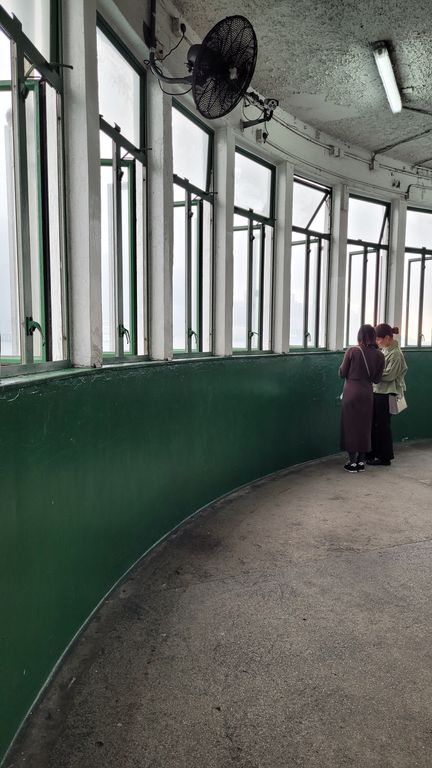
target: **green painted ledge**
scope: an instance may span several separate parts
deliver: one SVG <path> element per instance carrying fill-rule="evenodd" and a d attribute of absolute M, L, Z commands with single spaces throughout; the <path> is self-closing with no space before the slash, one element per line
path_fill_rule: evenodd
<path fill-rule="evenodd" d="M 0 691 L 0 756 L 4 753 L 29 709 L 66 647 L 102 598 L 135 561 L 157 541 L 195 511 L 241 485 L 291 465 L 337 452 L 341 383 L 336 376 L 342 353 L 322 353 L 136 364 L 89 371 L 75 371 L 8 381 L 0 389 L 0 475 L 2 534 L 0 542 Z M 395 423 L 396 439 L 432 437 L 432 416 L 429 395 L 432 373 L 432 351 L 407 352 L 409 409 Z"/>

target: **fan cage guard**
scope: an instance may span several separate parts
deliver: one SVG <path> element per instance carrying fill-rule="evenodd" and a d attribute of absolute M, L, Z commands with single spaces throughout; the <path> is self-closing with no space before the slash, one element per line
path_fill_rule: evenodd
<path fill-rule="evenodd" d="M 192 72 L 192 92 L 197 109 L 204 118 L 211 119 L 220 118 L 231 112 L 245 94 L 253 75 L 256 63 L 258 46 L 254 30 L 248 19 L 242 16 L 230 16 L 222 20 L 211 29 L 204 39 L 197 56 Z"/>

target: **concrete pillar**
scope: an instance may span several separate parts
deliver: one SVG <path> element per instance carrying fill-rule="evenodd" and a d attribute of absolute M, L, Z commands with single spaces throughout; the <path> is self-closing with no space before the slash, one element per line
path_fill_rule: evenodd
<path fill-rule="evenodd" d="M 162 92 L 155 77 L 149 76 L 147 83 L 148 102 L 150 119 L 148 121 L 148 144 L 151 149 L 148 153 L 148 232 L 149 284 L 150 307 L 149 318 L 150 358 L 158 360 L 171 359 L 173 340 L 172 292 L 173 234 L 173 175 L 171 98 Z"/>
<path fill-rule="evenodd" d="M 215 225 L 214 314 L 214 342 L 213 349 L 215 355 L 223 356 L 232 354 L 232 323 L 233 301 L 233 224 L 235 143 L 233 130 L 229 128 L 222 128 L 215 132 L 214 156 L 215 170 Z"/>
<path fill-rule="evenodd" d="M 333 187 L 332 204 L 332 225 L 328 312 L 328 350 L 342 350 L 344 345 L 345 307 L 345 297 L 346 275 L 348 215 L 348 190 L 346 185 L 338 184 Z"/>
<path fill-rule="evenodd" d="M 402 335 L 402 325 L 403 306 L 402 308 L 404 273 L 405 249 L 406 219 L 407 211 L 407 202 L 402 199 L 396 199 L 391 202 L 390 223 L 389 252 L 388 287 L 388 294 L 386 318 L 390 325 L 399 327 Z M 383 322 L 380 318 L 378 322 Z"/>
<path fill-rule="evenodd" d="M 289 349 L 290 303 L 291 261 L 291 230 L 293 199 L 293 187 L 294 171 L 293 166 L 285 162 L 277 165 L 276 180 L 276 212 L 275 245 L 274 296 L 274 311 L 273 320 L 274 324 L 273 351 L 279 353 L 287 353 Z"/>
<path fill-rule="evenodd" d="M 70 315 L 73 319 L 70 331 L 72 365 L 99 367 L 102 363 L 101 253 L 101 225 L 98 92 L 96 39 L 96 0 L 75 0 L 64 4 L 63 24 L 64 38 L 63 61 L 73 65 L 73 70 L 64 69 L 65 89 L 65 137 L 68 243 Z"/>

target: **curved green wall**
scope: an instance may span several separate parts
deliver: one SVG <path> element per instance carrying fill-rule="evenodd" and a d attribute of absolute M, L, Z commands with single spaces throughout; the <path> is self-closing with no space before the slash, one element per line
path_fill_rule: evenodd
<path fill-rule="evenodd" d="M 1 496 L 0 591 L 0 755 L 4 753 L 25 714 L 66 646 L 103 596 L 140 555 L 191 513 L 236 487 L 293 464 L 337 452 L 341 382 L 336 377 L 342 354 L 325 352 L 302 355 L 250 357 L 140 365 L 96 371 L 80 371 L 5 384 L 0 390 L 0 490 Z M 409 409 L 398 418 L 396 438 L 432 437 L 432 421 L 429 393 L 432 370 L 432 352 L 407 352 Z"/>

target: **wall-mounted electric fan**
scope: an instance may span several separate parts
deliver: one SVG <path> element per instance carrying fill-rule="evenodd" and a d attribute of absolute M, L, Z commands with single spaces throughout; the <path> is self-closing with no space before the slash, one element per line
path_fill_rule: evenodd
<path fill-rule="evenodd" d="M 232 111 L 246 93 L 254 72 L 257 56 L 257 40 L 253 27 L 244 16 L 230 16 L 218 22 L 206 35 L 201 45 L 192 45 L 189 50 L 187 68 L 191 74 L 180 78 L 167 77 L 162 72 L 155 54 L 156 43 L 155 28 L 155 0 L 152 0 L 152 29 L 144 28 L 145 39 L 150 49 L 149 65 L 152 72 L 160 80 L 170 83 L 190 84 L 197 109 L 204 118 L 213 119 L 220 118 Z"/>

